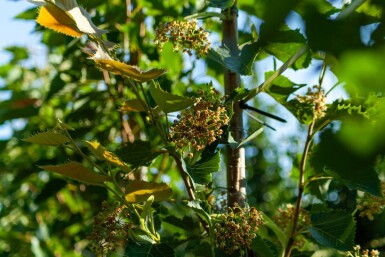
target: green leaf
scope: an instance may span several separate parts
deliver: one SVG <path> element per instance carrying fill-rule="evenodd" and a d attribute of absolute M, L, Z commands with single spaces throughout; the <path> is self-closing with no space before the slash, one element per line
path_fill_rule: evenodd
<path fill-rule="evenodd" d="M 194 104 L 194 100 L 190 98 L 174 95 L 165 91 L 161 88 L 159 84 L 155 83 L 152 83 L 150 87 L 150 91 L 151 95 L 156 103 L 160 108 L 160 109 L 166 113 L 169 113 L 179 111 L 184 109 Z"/>
<path fill-rule="evenodd" d="M 253 133 L 245 139 L 240 143 L 239 144 L 237 147 L 239 147 L 248 142 L 252 140 L 263 132 L 264 128 L 263 130 L 263 127 L 259 129 Z"/>
<path fill-rule="evenodd" d="M 131 228 L 128 230 L 129 236 L 135 243 L 136 243 L 140 245 L 156 244 L 156 242 L 144 231 L 140 229 L 136 228 Z"/>
<path fill-rule="evenodd" d="M 205 220 L 210 227 L 212 227 L 212 223 L 210 215 L 201 207 L 200 202 L 199 200 L 195 200 L 193 201 L 189 201 L 187 202 L 187 206 L 191 208 L 196 213 L 204 220 Z"/>
<path fill-rule="evenodd" d="M 58 146 L 68 143 L 71 140 L 68 137 L 62 134 L 48 131 L 46 132 L 39 132 L 39 133 L 27 138 L 23 139 L 22 140 L 26 142 L 33 143 L 41 145 Z"/>
<path fill-rule="evenodd" d="M 311 215 L 311 221 L 312 225 L 309 229 L 310 233 L 315 240 L 319 243 L 325 246 L 334 248 L 342 251 L 346 251 L 351 250 L 354 245 L 354 240 L 356 225 L 356 223 L 353 218 L 352 215 L 343 211 L 334 211 L 330 212 L 325 212 L 315 213 Z"/>
<path fill-rule="evenodd" d="M 146 166 L 150 165 L 150 164 L 153 160 L 155 158 L 160 154 L 159 152 L 155 152 L 152 150 L 151 143 L 147 141 L 143 141 L 137 140 L 133 143 L 129 143 L 129 142 L 121 148 L 115 151 L 116 154 L 125 162 L 133 166 L 133 167 Z"/>
<path fill-rule="evenodd" d="M 224 67 L 228 69 L 241 75 L 253 75 L 253 64 L 255 59 L 259 53 L 260 49 L 260 45 L 256 42 L 251 43 L 247 43 L 241 46 L 238 55 L 231 55 L 229 50 L 227 48 L 223 47 L 210 48 L 209 53 L 208 51 L 207 57 L 220 64 Z"/>
<path fill-rule="evenodd" d="M 124 171 L 128 172 L 131 170 L 130 169 L 127 164 L 120 160 L 115 154 L 111 152 L 106 150 L 99 142 L 95 141 L 85 141 L 87 147 L 99 160 L 103 160 L 123 170 Z"/>
<path fill-rule="evenodd" d="M 273 243 L 263 239 L 263 238 L 258 235 L 257 234 L 255 238 L 254 238 L 250 247 L 253 251 L 257 253 L 258 256 L 269 257 L 278 257 L 278 253 L 277 252 L 272 250 Z"/>
<path fill-rule="evenodd" d="M 54 172 L 65 176 L 80 182 L 87 184 L 102 186 L 104 182 L 107 182 L 112 180 L 108 177 L 103 175 L 100 175 L 86 168 L 81 164 L 77 162 L 70 162 L 65 164 L 59 165 L 54 165 L 40 166 L 40 168 L 45 169 L 43 170 Z"/>
<path fill-rule="evenodd" d="M 163 183 L 154 183 L 143 181 L 132 181 L 125 187 L 125 194 L 126 192 L 125 198 L 128 202 L 133 203 L 137 203 L 142 202 L 148 200 L 149 197 L 153 195 L 155 201 L 162 201 L 166 200 L 171 196 L 173 192 L 171 188 L 167 184 Z"/>
<path fill-rule="evenodd" d="M 190 167 L 189 173 L 193 179 L 195 183 L 202 184 L 207 184 L 211 182 L 212 180 L 212 174 L 210 173 L 218 171 L 220 167 L 220 153 L 219 151 L 214 154 L 210 156 L 201 159 Z"/>
<path fill-rule="evenodd" d="M 279 31 L 279 33 L 277 33 L 265 44 L 264 44 L 262 49 L 267 53 L 272 55 L 279 59 L 280 61 L 285 62 L 292 56 L 296 53 L 306 44 L 306 40 L 304 36 L 300 33 L 299 29 L 292 30 L 285 24 Z M 311 56 L 310 51 L 307 51 L 307 54 L 302 56 L 291 66 L 295 69 L 307 68 L 311 61 Z M 260 29 L 263 30 L 264 26 Z"/>
<path fill-rule="evenodd" d="M 299 89 L 307 85 L 305 84 L 297 84 L 293 82 L 286 77 L 282 75 L 278 77 L 265 87 L 265 92 L 267 93 L 280 103 L 284 105 L 287 103 L 287 100 L 291 94 L 292 94 Z M 265 73 L 265 80 L 267 80 L 275 73 L 274 71 L 270 71 Z"/>
<path fill-rule="evenodd" d="M 213 7 L 217 8 L 226 9 L 232 6 L 235 0 L 209 0 L 209 7 Z"/>
<path fill-rule="evenodd" d="M 319 171 L 319 173 L 324 172 L 342 182 L 347 186 L 351 188 L 356 189 L 370 193 L 373 195 L 381 197 L 380 181 L 374 168 L 377 158 L 377 154 L 366 156 L 361 155 L 356 153 L 350 146 L 346 144 L 339 138 L 339 134 L 334 133 L 331 129 L 327 129 L 320 136 L 320 142 L 317 146 L 312 156 L 311 162 L 314 167 L 314 169 Z"/>
<path fill-rule="evenodd" d="M 132 243 L 127 246 L 125 250 L 125 254 L 126 256 L 135 257 L 174 257 L 174 249 L 170 246 L 166 244 L 141 244 L 141 245 L 134 243 Z"/>
<path fill-rule="evenodd" d="M 187 216 L 185 216 L 181 219 L 174 216 L 166 216 L 163 220 L 163 221 L 190 232 L 196 229 L 197 228 L 196 224 L 192 218 L 193 217 Z"/>

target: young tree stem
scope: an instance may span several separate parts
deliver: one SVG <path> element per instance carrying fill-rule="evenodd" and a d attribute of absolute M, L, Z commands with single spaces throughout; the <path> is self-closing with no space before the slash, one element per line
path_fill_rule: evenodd
<path fill-rule="evenodd" d="M 227 157 L 227 177 L 228 199 L 228 205 L 232 206 L 236 203 L 244 207 L 246 190 L 245 185 L 246 184 L 245 177 L 245 153 L 243 147 L 233 149 L 228 145 L 226 149 Z M 237 11 L 237 1 L 235 1 L 232 7 L 224 10 L 223 13 L 227 18 L 222 21 L 222 33 L 223 37 L 222 44 L 229 49 L 231 55 L 238 55 L 239 50 L 238 47 Z M 242 110 L 237 102 L 233 105 L 234 113 L 230 123 L 230 132 L 235 140 L 238 142 L 242 141 L 243 137 L 243 127 Z M 225 68 L 224 71 L 225 94 L 229 95 L 235 89 L 240 87 L 240 78 L 239 74 L 230 70 Z"/>
<path fill-rule="evenodd" d="M 297 231 L 299 217 L 301 209 L 301 203 L 303 195 L 305 184 L 304 177 L 305 179 L 305 173 L 307 157 L 309 152 L 312 141 L 313 135 L 313 131 L 315 123 L 315 119 L 314 118 L 312 122 L 309 126 L 307 136 L 303 153 L 301 160 L 299 172 L 298 191 L 297 201 L 296 202 L 294 216 L 289 239 L 285 250 L 285 257 L 289 257 L 291 254 L 292 248 L 294 243 L 294 239 L 296 235 Z"/>

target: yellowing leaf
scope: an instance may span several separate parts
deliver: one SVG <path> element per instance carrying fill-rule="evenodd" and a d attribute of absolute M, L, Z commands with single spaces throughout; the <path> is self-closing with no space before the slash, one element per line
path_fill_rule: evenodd
<path fill-rule="evenodd" d="M 64 135 L 62 134 L 48 131 L 46 132 L 41 132 L 30 137 L 23 139 L 23 141 L 36 144 L 54 146 L 59 146 L 64 144 L 70 142 L 70 139 Z"/>
<path fill-rule="evenodd" d="M 63 175 L 80 182 L 93 185 L 97 185 L 102 186 L 104 182 L 111 181 L 109 177 L 104 175 L 100 175 L 86 168 L 81 164 L 77 162 L 70 162 L 65 164 L 59 165 L 55 165 L 41 166 L 40 168 L 45 169 L 43 170 L 54 172 Z"/>
<path fill-rule="evenodd" d="M 163 183 L 154 183 L 142 181 L 131 181 L 126 187 L 126 193 L 125 198 L 128 202 L 132 203 L 136 203 L 146 201 L 152 194 L 156 201 L 163 201 L 169 198 L 173 193 L 171 188 L 167 184 Z"/>
<path fill-rule="evenodd" d="M 111 164 L 123 170 L 128 172 L 130 170 L 127 164 L 122 161 L 113 153 L 105 149 L 99 142 L 95 141 L 85 141 L 86 145 L 89 149 L 98 159 L 106 161 Z"/>
<path fill-rule="evenodd" d="M 153 69 L 146 71 L 144 71 L 139 68 L 135 66 L 128 65 L 122 62 L 117 61 L 109 59 L 103 59 L 93 58 L 93 59 L 98 67 L 105 70 L 109 71 L 112 73 L 128 77 L 140 82 L 146 82 L 153 79 L 157 78 L 162 75 L 166 73 L 166 71 L 162 69 Z"/>
<path fill-rule="evenodd" d="M 63 10 L 57 6 L 47 1 L 47 5 L 41 7 L 39 13 L 37 20 L 36 20 L 40 25 L 58 32 L 74 37 L 79 37 L 83 34 L 78 30 L 75 20 L 67 13 Z"/>
<path fill-rule="evenodd" d="M 121 107 L 120 106 L 120 111 L 125 112 L 135 111 L 136 112 L 145 112 L 145 110 L 143 106 L 141 101 L 138 99 L 132 99 L 134 100 L 129 100 L 125 101 Z"/>

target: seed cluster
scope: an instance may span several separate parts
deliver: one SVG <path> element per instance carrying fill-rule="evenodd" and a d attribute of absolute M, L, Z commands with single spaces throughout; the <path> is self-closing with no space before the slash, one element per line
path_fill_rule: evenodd
<path fill-rule="evenodd" d="M 374 220 L 374 215 L 382 213 L 385 207 L 385 183 L 383 180 L 381 183 L 381 189 L 383 197 L 374 196 L 370 194 L 366 193 L 361 197 L 357 198 L 357 208 L 359 212 L 359 216 L 362 217 L 366 217 L 370 220 Z"/>
<path fill-rule="evenodd" d="M 370 250 L 370 251 L 366 249 L 360 252 L 361 248 L 361 246 L 359 245 L 355 245 L 357 246 L 353 247 L 354 251 L 352 252 L 347 252 L 345 256 L 348 257 L 379 257 L 380 255 L 379 251 L 375 250 Z"/>
<path fill-rule="evenodd" d="M 278 209 L 278 213 L 274 218 L 274 219 L 276 223 L 283 231 L 288 232 L 288 229 L 290 229 L 292 224 L 295 213 L 295 209 L 294 205 L 290 204 L 287 204 L 284 208 L 280 208 Z M 298 230 L 302 230 L 300 229 L 305 228 L 311 224 L 310 217 L 309 213 L 305 210 L 301 209 L 298 220 Z M 306 241 L 305 237 L 301 234 L 298 234 L 294 239 L 294 246 L 300 249 L 303 247 Z"/>
<path fill-rule="evenodd" d="M 212 88 L 208 92 L 205 92 L 199 89 L 198 93 L 201 97 L 196 98 L 193 106 L 185 110 L 178 116 L 179 120 L 175 120 L 173 125 L 171 126 L 170 131 L 171 131 L 169 136 L 172 144 L 177 148 L 182 150 L 188 146 L 191 146 L 194 150 L 199 151 L 204 149 L 206 145 L 210 145 L 223 134 L 222 126 L 229 124 L 229 119 L 226 109 L 222 103 L 223 99 L 219 97 L 219 92 Z"/>
<path fill-rule="evenodd" d="M 193 51 L 195 51 L 197 55 L 197 58 L 199 58 L 203 55 L 207 54 L 211 44 L 208 38 L 209 33 L 198 27 L 197 20 L 195 19 L 185 21 L 173 21 L 165 23 L 164 25 L 156 30 L 156 38 L 154 43 L 162 50 L 165 42 L 171 41 L 173 44 L 173 50 L 176 52 L 182 49 L 182 51 L 187 53 L 191 56 Z"/>
<path fill-rule="evenodd" d="M 301 103 L 307 104 L 311 106 L 312 105 L 314 118 L 317 119 L 324 117 L 326 113 L 327 108 L 326 101 L 326 97 L 324 93 L 324 91 L 321 86 L 317 85 L 316 85 L 312 87 L 314 88 L 308 88 L 307 94 L 302 96 L 298 95 L 297 94 L 296 99 Z"/>
<path fill-rule="evenodd" d="M 124 206 L 116 207 L 111 206 L 106 202 L 102 202 L 102 210 L 94 217 L 93 232 L 87 237 L 90 241 L 90 247 L 98 256 L 107 254 L 114 252 L 118 249 L 122 248 L 129 237 L 128 233 L 130 228 L 131 228 L 131 224 L 127 222 L 129 217 L 128 210 Z"/>
<path fill-rule="evenodd" d="M 242 208 L 238 205 L 236 205 L 232 208 L 228 206 L 227 213 L 222 215 L 218 221 L 214 223 L 215 247 L 222 249 L 225 253 L 230 255 L 235 252 L 239 253 L 239 256 L 244 256 L 247 252 L 247 248 L 251 245 L 252 241 L 256 236 L 256 232 L 263 223 L 261 213 L 257 211 L 255 207 L 248 207 Z"/>

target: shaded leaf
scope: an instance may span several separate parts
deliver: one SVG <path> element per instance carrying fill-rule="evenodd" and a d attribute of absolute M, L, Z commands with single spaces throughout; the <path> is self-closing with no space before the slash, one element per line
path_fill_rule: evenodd
<path fill-rule="evenodd" d="M 162 89 L 159 84 L 155 83 L 152 83 L 150 87 L 150 93 L 154 100 L 160 108 L 160 109 L 166 113 L 169 113 L 179 111 L 184 109 L 194 104 L 194 100 L 190 98 L 178 96 L 167 92 Z"/>
<path fill-rule="evenodd" d="M 163 221 L 173 225 L 177 227 L 181 228 L 187 231 L 192 231 L 196 229 L 198 227 L 192 218 L 193 217 L 185 216 L 181 219 L 174 216 L 168 216 L 164 218 Z"/>
<path fill-rule="evenodd" d="M 159 152 L 155 152 L 152 150 L 151 143 L 148 141 L 143 141 L 137 140 L 133 143 L 128 143 L 121 148 L 115 151 L 118 156 L 125 162 L 133 166 L 133 167 L 144 166 L 148 166 L 152 161 L 155 158 L 160 154 Z"/>
<path fill-rule="evenodd" d="M 143 106 L 142 102 L 138 99 L 134 99 L 130 100 L 126 100 L 122 105 L 120 108 L 120 111 L 125 112 L 132 112 L 130 111 L 139 112 L 145 112 L 145 108 Z"/>
<path fill-rule="evenodd" d="M 109 71 L 112 73 L 128 77 L 140 82 L 146 82 L 150 80 L 155 79 L 166 73 L 166 71 L 162 69 L 156 69 L 156 68 L 145 71 L 142 70 L 138 67 L 130 65 L 127 64 L 119 61 L 117 61 L 110 59 L 105 59 L 93 58 L 93 59 L 98 67 L 105 70 Z"/>
<path fill-rule="evenodd" d="M 258 256 L 269 257 L 277 257 L 278 255 L 277 251 L 273 251 L 274 244 L 268 241 L 263 239 L 261 236 L 257 235 L 256 236 L 251 243 L 250 247 L 254 252 L 258 254 Z"/>
<path fill-rule="evenodd" d="M 106 176 L 102 175 L 100 175 L 86 168 L 81 164 L 77 162 L 70 162 L 65 164 L 59 165 L 54 165 L 40 166 L 40 168 L 45 169 L 43 170 L 54 172 L 65 176 L 80 182 L 87 184 L 102 186 L 104 182 L 110 181 L 110 178 Z"/>
<path fill-rule="evenodd" d="M 347 251 L 353 248 L 354 244 L 354 240 L 356 225 L 356 223 L 353 218 L 352 215 L 343 211 L 335 211 L 331 212 L 325 212 L 315 213 L 311 215 L 311 221 L 312 225 L 309 229 L 310 233 L 315 240 L 319 243 L 325 246 L 334 248 L 343 251 Z"/>
<path fill-rule="evenodd" d="M 330 129 L 323 131 L 320 137 L 321 142 L 317 146 L 312 157 L 311 162 L 316 170 L 324 172 L 347 185 L 350 188 L 358 189 L 372 194 L 373 195 L 381 197 L 380 185 L 380 181 L 374 167 L 376 163 L 377 154 L 366 156 L 358 154 L 348 145 L 342 142 L 338 134 L 336 134 Z"/>
<path fill-rule="evenodd" d="M 106 161 L 111 164 L 127 172 L 130 171 L 129 167 L 122 161 L 115 154 L 111 152 L 106 150 L 100 143 L 94 140 L 95 141 L 85 141 L 87 147 L 98 159 Z"/>
<path fill-rule="evenodd" d="M 234 2 L 234 0 L 209 0 L 209 7 L 214 7 L 224 9 L 228 8 L 232 6 Z"/>
<path fill-rule="evenodd" d="M 23 139 L 22 140 L 26 142 L 33 143 L 41 145 L 58 146 L 62 145 L 66 143 L 70 142 L 70 139 L 66 136 L 62 134 L 49 131 L 45 132 L 39 132 L 39 133 L 27 138 Z"/>
<path fill-rule="evenodd" d="M 174 257 L 174 249 L 168 245 L 166 244 L 142 244 L 140 245 L 135 243 L 131 243 L 126 247 L 125 251 L 125 255 L 132 257 Z"/>
<path fill-rule="evenodd" d="M 154 183 L 142 181 L 131 181 L 126 187 L 125 194 L 126 192 L 125 198 L 128 202 L 132 203 L 136 203 L 146 201 L 149 197 L 153 195 L 156 201 L 163 201 L 169 198 L 173 193 L 171 188 L 167 184 L 163 183 Z"/>
<path fill-rule="evenodd" d="M 216 153 L 205 158 L 200 159 L 199 161 L 193 164 L 190 168 L 189 173 L 193 179 L 195 183 L 202 184 L 207 184 L 211 182 L 212 180 L 212 174 L 210 173 L 218 171 L 220 167 L 220 151 L 216 152 Z"/>

